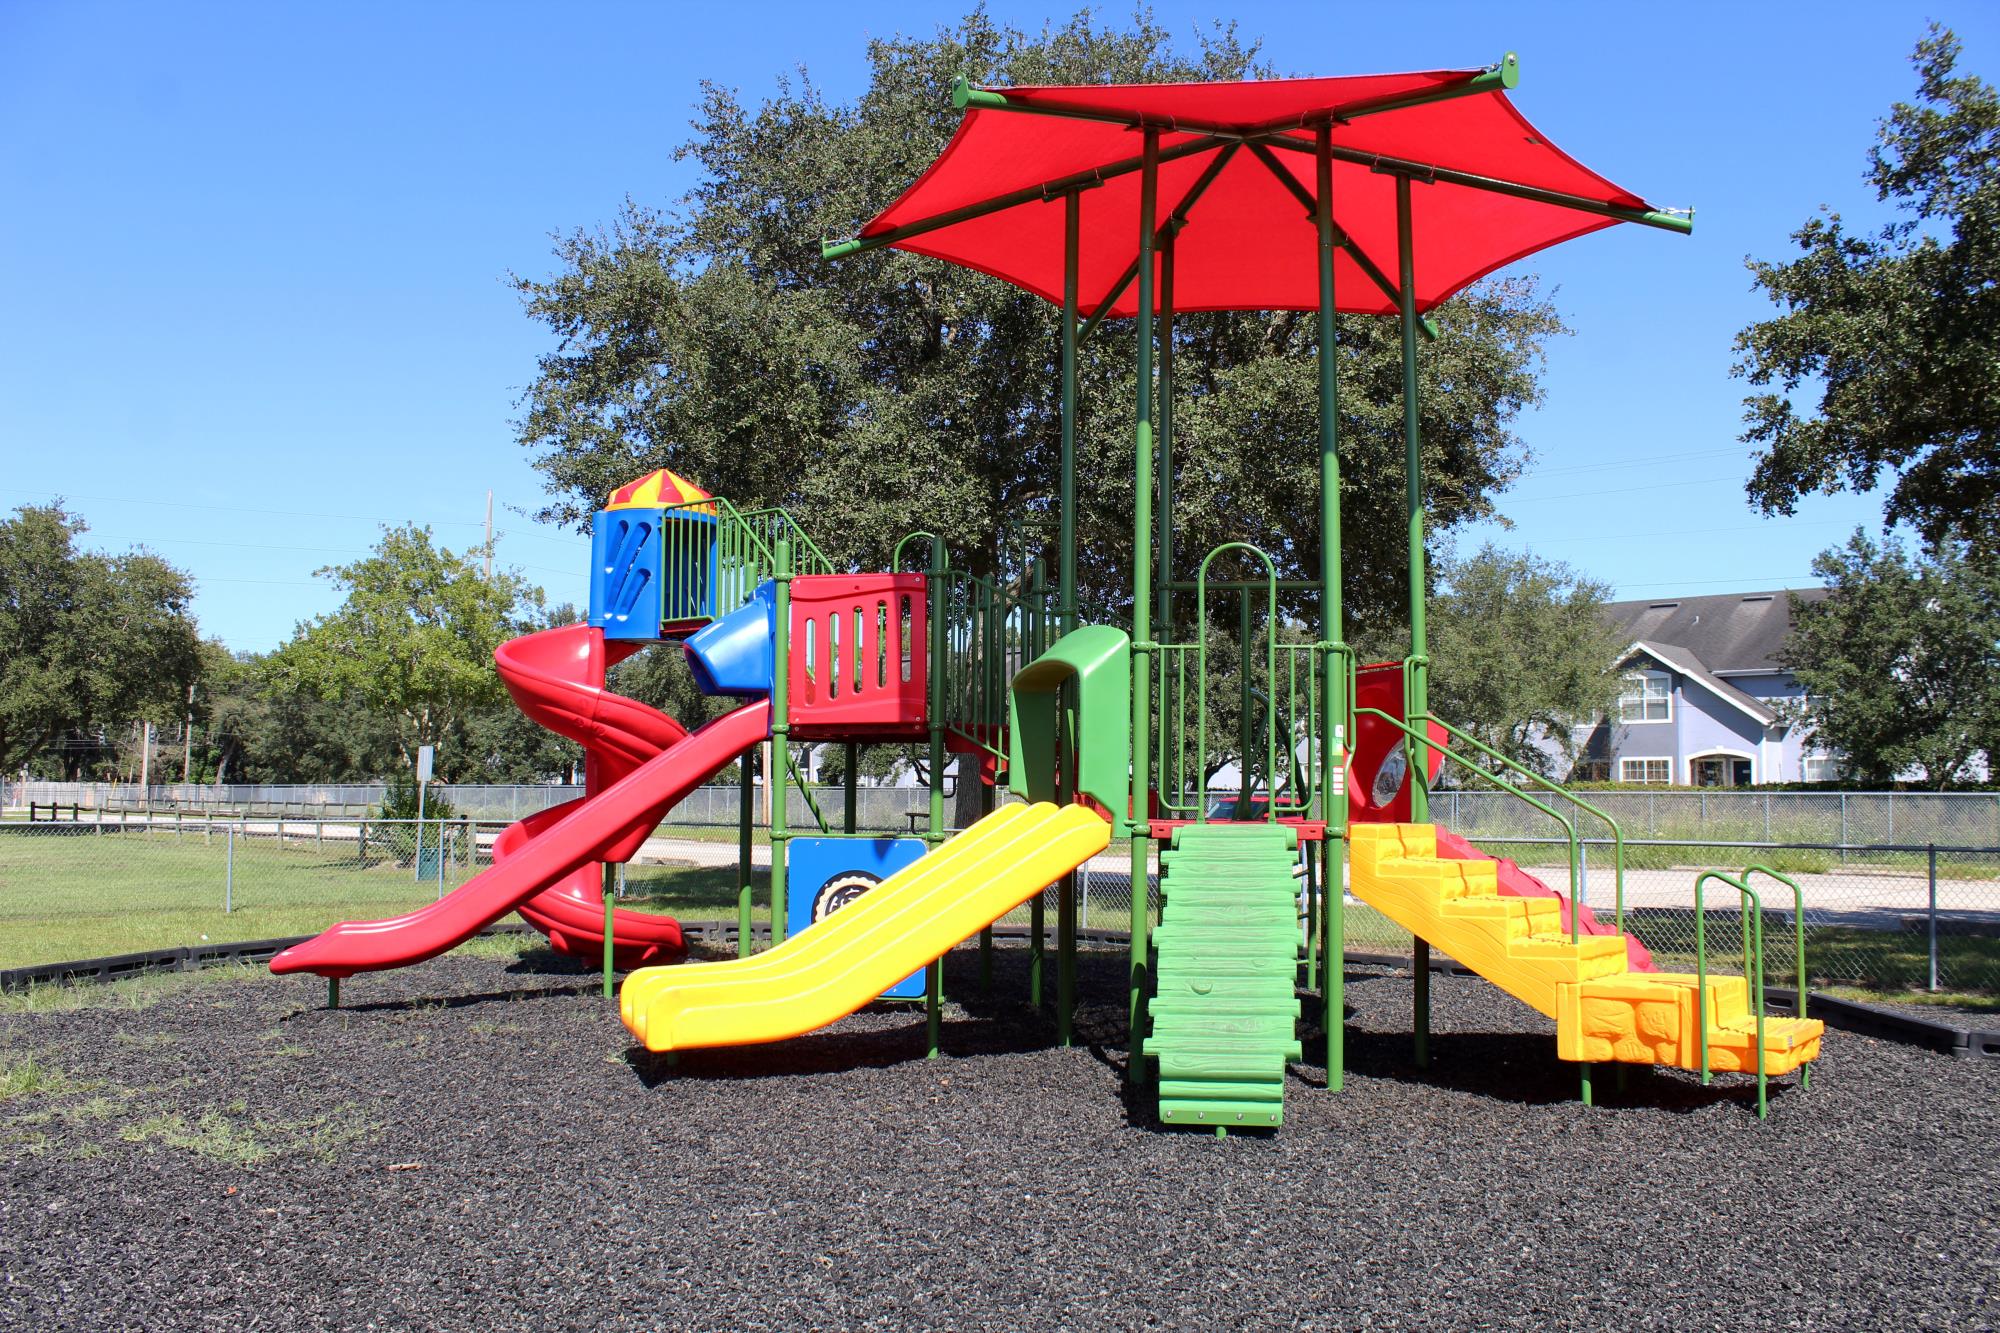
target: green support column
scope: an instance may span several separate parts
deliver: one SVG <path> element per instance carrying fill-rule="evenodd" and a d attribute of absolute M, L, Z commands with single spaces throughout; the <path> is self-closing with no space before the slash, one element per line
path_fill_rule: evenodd
<path fill-rule="evenodd" d="M 1398 174 L 1396 184 L 1403 389 L 1411 654 L 1405 681 L 1407 719 L 1420 736 L 1426 734 L 1428 657 L 1427 653 L 1425 547 L 1421 470 L 1421 441 L 1417 370 L 1417 327 L 1410 177 Z M 1412 948 L 1414 1059 L 1419 1068 L 1427 1067 L 1430 1018 L 1430 950 L 1428 942 L 1417 937 Z M 1413 737 L 1408 747 L 1412 822 L 1429 821 L 1428 750 Z"/>
<path fill-rule="evenodd" d="M 1061 363 L 1061 454 L 1058 570 L 1061 632 L 1065 634 L 1077 629 L 1075 440 L 1077 421 L 1077 367 L 1080 212 L 1081 196 L 1073 190 L 1065 198 L 1065 247 Z M 1075 976 L 1076 874 L 1064 874 L 1058 892 L 1058 1034 L 1061 1045 L 1070 1045 Z M 1069 799 L 1067 766 L 1059 793 L 1065 802 Z"/>
<path fill-rule="evenodd" d="M 615 907 L 616 867 L 613 863 L 605 862 L 601 865 L 601 888 L 604 907 L 602 952 L 602 983 L 603 997 L 610 1000 L 615 995 L 613 926 Z"/>
<path fill-rule="evenodd" d="M 1345 658 L 1332 648 L 1343 643 L 1341 481 L 1338 447 L 1337 339 L 1335 325 L 1335 236 L 1332 218 L 1331 126 L 1322 123 L 1315 132 L 1317 258 L 1319 283 L 1317 328 L 1320 425 L 1321 627 L 1324 710 L 1320 741 L 1320 812 L 1327 830 L 1322 850 L 1320 883 L 1324 906 L 1320 916 L 1320 955 L 1325 970 L 1322 997 L 1326 1043 L 1325 1059 L 1328 1090 L 1338 1090 L 1344 1083 L 1344 868 L 1346 856 L 1347 801 L 1344 783 L 1348 706 Z"/>
<path fill-rule="evenodd" d="M 1174 468 L 1173 457 L 1174 366 L 1173 322 L 1174 310 L 1175 230 L 1170 223 L 1159 251 L 1158 414 L 1157 444 L 1159 453 L 1157 587 L 1158 614 L 1155 632 L 1162 642 L 1172 641 L 1173 634 Z"/>
<path fill-rule="evenodd" d="M 1060 881 L 1058 901 L 1057 1031 L 1059 1044 L 1066 1047 L 1072 1044 L 1076 980 L 1076 874 L 1071 872 Z M 1059 753 L 1062 757 L 1057 789 L 1057 802 L 1067 805 L 1074 797 L 1073 782 L 1076 763 L 1075 751 L 1076 741 L 1074 721 L 1075 683 L 1065 684 L 1059 714 Z"/>
<path fill-rule="evenodd" d="M 772 700 L 771 771 L 764 776 L 771 796 L 770 836 L 771 848 L 771 943 L 774 948 L 785 941 L 787 923 L 788 755 L 788 672 L 790 593 L 792 574 L 792 552 L 789 540 L 780 540 L 776 546 L 774 657 Z"/>
<path fill-rule="evenodd" d="M 1406 511 L 1411 660 L 1406 682 L 1407 719 L 1421 734 L 1428 715 L 1425 540 L 1421 460 L 1421 430 L 1417 362 L 1417 322 L 1413 248 L 1411 182 L 1407 176 L 1396 176 L 1399 285 L 1402 345 L 1403 413 L 1406 472 Z M 1428 822 L 1428 751 L 1413 738 L 1410 742 L 1412 821 Z"/>
<path fill-rule="evenodd" d="M 844 807 L 843 828 L 846 835 L 853 836 L 858 832 L 858 768 L 859 744 L 851 741 L 844 745 Z"/>
<path fill-rule="evenodd" d="M 739 957 L 749 957 L 753 948 L 753 813 L 755 797 L 753 760 L 756 750 L 754 746 L 745 750 L 739 760 L 739 826 L 738 830 L 739 874 L 738 903 Z"/>
<path fill-rule="evenodd" d="M 926 842 L 932 850 L 944 840 L 943 788 L 945 759 L 945 701 L 944 674 L 946 658 L 947 568 L 943 538 L 933 536 L 928 584 L 929 658 L 928 688 L 930 785 Z M 937 1058 L 940 1049 L 942 994 L 942 958 L 928 964 L 925 981 L 927 1058 Z"/>
<path fill-rule="evenodd" d="M 1150 638 L 1152 537 L 1155 266 L 1154 262 L 1155 220 L 1159 155 L 1159 130 L 1150 126 L 1143 131 L 1139 234 L 1139 306 L 1137 320 L 1137 414 L 1135 440 L 1132 740 L 1131 798 L 1127 826 L 1130 836 L 1130 921 L 1128 1029 L 1128 1077 L 1138 1083 L 1147 1079 L 1141 1049 L 1145 1033 L 1146 993 L 1149 983 L 1149 811 L 1152 648 Z"/>

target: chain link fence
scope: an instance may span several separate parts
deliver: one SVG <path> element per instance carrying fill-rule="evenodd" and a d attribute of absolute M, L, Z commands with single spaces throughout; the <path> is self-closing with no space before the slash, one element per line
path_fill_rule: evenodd
<path fill-rule="evenodd" d="M 68 783 L 28 781 L 0 785 L 0 807 L 25 813 L 32 805 L 47 819 L 52 809 L 61 819 L 120 811 L 228 818 L 283 816 L 305 819 L 361 818 L 380 807 L 386 790 L 382 784 L 252 785 Z M 458 818 L 509 822 L 585 795 L 580 785 L 437 784 L 430 786 L 431 796 L 447 801 Z M 926 787 L 858 787 L 857 824 L 869 831 L 908 831 L 910 815 L 927 813 L 929 797 Z M 662 826 L 735 827 L 738 821 L 741 786 L 733 783 L 698 787 L 664 817 Z M 844 809 L 844 788 L 834 786 L 793 787 L 788 792 L 788 821 L 794 829 L 816 824 L 814 810 L 837 825 Z M 752 790 L 753 825 L 765 827 L 762 785 Z"/>
<path fill-rule="evenodd" d="M 58 821 L 0 823 L 0 966 L 17 966 L 184 945 L 311 934 L 338 920 L 389 917 L 433 901 L 487 867 L 504 820 L 390 821 L 356 818 L 227 818 L 191 810 L 68 812 Z M 1698 871 L 1763 864 L 1797 879 L 1802 891 L 1808 970 L 1818 984 L 2000 990 L 2000 844 L 1885 844 L 1634 839 L 1626 844 L 1625 922 L 1666 967 L 1692 966 L 1695 943 L 1694 881 Z M 737 900 L 736 789 L 727 803 L 663 824 L 636 863 L 620 871 L 620 892 L 631 906 L 696 920 L 733 919 Z M 1086 931 L 1125 931 L 1131 922 L 1130 865 L 1124 843 L 1115 845 L 1079 871 L 1079 926 Z M 1475 831 L 1474 841 L 1489 854 L 1512 859 L 1558 891 L 1570 891 L 1565 840 Z M 1795 964 L 1792 893 L 1778 881 L 1756 879 L 1765 909 L 1766 974 L 1775 985 L 1789 980 Z M 1703 919 L 1711 962 L 1720 969 L 1741 952 L 1743 918 L 1733 889 L 1711 885 Z M 1582 896 L 1601 919 L 1612 920 L 1619 895 L 1611 842 L 1594 838 L 1583 845 Z M 1410 937 L 1351 898 L 1346 916 L 1349 949 L 1405 953 Z M 863 832 L 908 834 L 911 802 L 860 808 Z M 751 877 L 756 917 L 768 920 L 768 846 L 759 838 Z M 822 811 L 837 829 L 841 815 L 837 789 Z M 1157 920 L 1158 878 L 1148 874 L 1150 913 Z M 793 827 L 810 835 L 818 825 L 801 809 Z M 1044 894 L 1049 930 L 1054 930 L 1056 892 Z M 1026 907 L 1008 921 L 1027 923 Z"/>
<path fill-rule="evenodd" d="M 1822 843 L 1842 845 L 1936 845 L 1958 847 L 2000 847 L 2000 793 L 1816 792 L 1765 791 L 1754 789 L 1656 792 L 1579 790 L 1577 794 L 1618 822 L 1627 839 L 1703 843 Z M 1506 792 L 1486 790 L 1444 790 L 1431 793 L 1431 814 L 1446 827 L 1466 837 L 1544 837 L 1553 832 L 1549 819 Z M 1564 808 L 1586 822 L 1589 816 Z M 1580 824 L 1579 833 L 1596 832 Z"/>

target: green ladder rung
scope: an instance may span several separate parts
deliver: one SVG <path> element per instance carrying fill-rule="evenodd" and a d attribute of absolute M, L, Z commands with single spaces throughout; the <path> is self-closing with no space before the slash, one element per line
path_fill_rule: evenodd
<path fill-rule="evenodd" d="M 1209 1128 L 1275 1128 L 1282 1124 L 1282 1103 L 1273 1104 L 1252 1102 L 1162 1099 L 1160 1103 L 1160 1115 L 1163 1122 L 1170 1125 Z"/>

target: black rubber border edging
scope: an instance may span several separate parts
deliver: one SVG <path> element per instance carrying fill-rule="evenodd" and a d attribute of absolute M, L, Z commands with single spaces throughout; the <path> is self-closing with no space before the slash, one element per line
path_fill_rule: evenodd
<path fill-rule="evenodd" d="M 148 973 L 194 971 L 214 965 L 264 963 L 276 954 L 312 935 L 174 948 L 0 970 L 0 994 L 47 984 L 105 983 Z M 1927 1049 L 1958 1058 L 2000 1058 L 2000 1032 L 1961 1028 L 1874 1005 L 1809 992 L 1808 1015 L 1839 1029 Z M 734 921 L 683 922 L 686 939 L 707 944 L 733 944 L 739 928 Z M 1349 951 L 1342 956 L 1347 964 L 1406 968 L 1412 960 L 1408 955 Z M 1128 932 L 1079 929 L 1079 944 L 1119 946 L 1129 943 Z M 1767 1009 L 1789 1015 L 1798 1011 L 1794 989 L 1766 988 Z M 1430 963 L 1431 971 L 1472 977 L 1477 974 L 1446 956 L 1434 954 Z M 1021 925 L 999 925 L 991 931 L 997 940 L 1026 940 L 1031 928 Z M 534 934 L 526 925 L 495 925 L 480 931 L 481 936 Z M 753 939 L 768 940 L 768 923 L 753 927 Z"/>
<path fill-rule="evenodd" d="M 1808 1017 L 1821 1019 L 1830 1027 L 1928 1049 L 1957 1058 L 2000 1058 L 2000 1032 L 1961 1028 L 1880 1006 L 1808 992 Z M 1790 1015 L 1797 1014 L 1796 990 L 1766 987 L 1766 1008 Z"/>

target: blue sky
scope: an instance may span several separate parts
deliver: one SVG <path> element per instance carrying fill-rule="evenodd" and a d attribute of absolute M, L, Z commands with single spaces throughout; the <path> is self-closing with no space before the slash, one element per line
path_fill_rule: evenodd
<path fill-rule="evenodd" d="M 903 4 L 735 7 L 666 5 L 108 5 L 8 2 L 0 17 L 0 509 L 66 495 L 106 549 L 148 545 L 197 575 L 202 627 L 237 649 L 270 649 L 335 598 L 311 571 L 365 552 L 382 522 L 426 521 L 454 546 L 477 541 L 487 490 L 495 492 L 501 554 L 561 599 L 584 600 L 587 541 L 527 520 L 541 487 L 509 425 L 546 338 L 521 315 L 505 275 L 550 271 L 549 233 L 608 220 L 626 195 L 666 205 L 691 184 L 690 168 L 671 161 L 704 78 L 760 96 L 800 64 L 836 99 L 860 92 L 870 36 L 930 31 L 943 9 Z M 1906 56 L 1931 16 L 1959 30 L 1967 69 L 1989 75 L 2000 56 L 2000 10 L 1961 1 L 1948 9 L 1899 4 L 1603 6 L 1159 4 L 1155 16 L 1181 34 L 1219 15 L 1235 18 L 1287 74 L 1481 65 L 1517 49 L 1525 72 L 1515 100 L 1563 148 L 1657 203 L 1699 208 L 1693 238 L 1618 227 L 1532 258 L 1576 333 L 1551 349 L 1546 406 L 1521 422 L 1539 463 L 1501 505 L 1517 525 L 1498 540 L 1568 561 L 1631 597 L 1806 583 L 1813 554 L 1880 513 L 1875 497 L 1813 499 L 1791 520 L 1760 520 L 1742 498 L 1741 384 L 1728 378 L 1733 333 L 1771 308 L 1749 288 L 1743 257 L 1780 255 L 1789 232 L 1825 201 L 1858 220 L 1880 216 L 1859 178 L 1876 119 L 1914 87 Z M 993 12 L 1028 27 L 1069 11 L 1007 2 Z"/>

